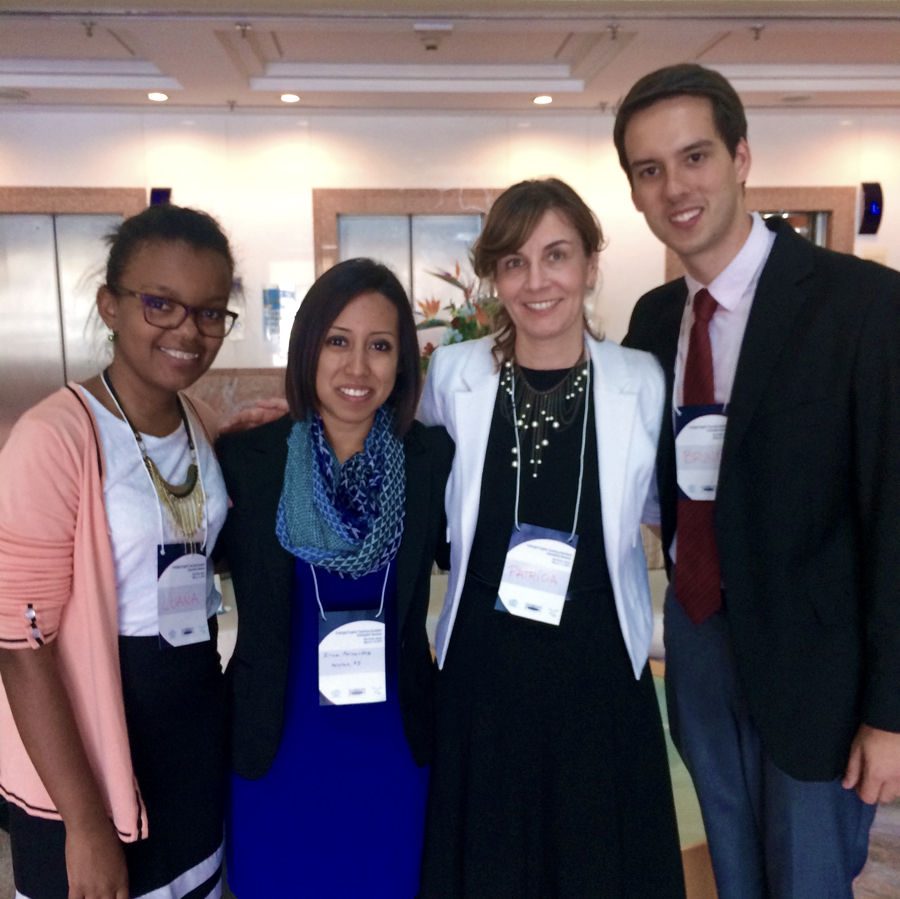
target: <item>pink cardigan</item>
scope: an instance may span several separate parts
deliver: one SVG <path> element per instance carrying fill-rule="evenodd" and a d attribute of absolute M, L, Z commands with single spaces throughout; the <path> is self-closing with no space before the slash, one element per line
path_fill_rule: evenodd
<path fill-rule="evenodd" d="M 78 389 L 70 386 L 53 394 L 20 417 L 0 455 L 0 648 L 9 649 L 39 648 L 40 643 L 56 640 L 60 667 L 87 755 L 97 778 L 109 814 L 123 842 L 132 842 L 148 836 L 146 811 L 133 773 L 126 727 L 118 651 L 118 620 L 115 570 L 103 497 L 103 456 L 93 416 Z M 30 760 L 16 728 L 5 692 L 0 682 L 0 793 L 33 816 L 61 819 Z"/>

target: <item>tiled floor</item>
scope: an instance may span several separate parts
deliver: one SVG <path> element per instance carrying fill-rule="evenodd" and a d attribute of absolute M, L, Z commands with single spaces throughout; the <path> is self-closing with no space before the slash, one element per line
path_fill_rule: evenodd
<path fill-rule="evenodd" d="M 869 860 L 855 886 L 854 899 L 896 899 L 900 894 L 900 803 L 880 808 L 871 834 Z M 0 899 L 13 899 L 15 892 L 13 887 L 9 860 L 8 837 L 0 830 Z"/>
<path fill-rule="evenodd" d="M 856 899 L 897 899 L 900 895 L 900 801 L 891 805 L 880 807 L 871 833 L 868 859 L 867 864 L 855 885 L 854 895 Z"/>
<path fill-rule="evenodd" d="M 900 802 L 879 809 L 871 834 L 869 860 L 854 888 L 854 899 L 897 899 L 900 895 Z M 687 846 L 703 838 L 699 814 L 687 773 L 677 756 L 673 759 L 673 784 L 677 794 L 683 796 L 678 803 L 679 828 L 682 832 L 682 845 Z M 219 618 L 219 645 L 223 661 L 227 661 L 233 651 L 237 620 L 230 584 L 226 581 L 223 592 L 227 612 Z M 0 830 L 0 899 L 13 899 L 14 895 L 9 857 L 8 837 Z M 707 889 L 693 895 L 689 894 L 688 899 L 714 899 Z M 437 582 L 434 591 L 434 600 L 438 601 L 443 589 L 443 583 Z M 433 629 L 436 615 L 430 615 L 429 630 Z M 676 755 L 672 747 L 671 754 Z"/>

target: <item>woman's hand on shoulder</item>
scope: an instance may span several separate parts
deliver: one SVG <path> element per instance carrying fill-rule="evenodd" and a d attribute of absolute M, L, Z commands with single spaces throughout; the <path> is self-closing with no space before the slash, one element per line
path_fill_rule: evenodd
<path fill-rule="evenodd" d="M 91 827 L 71 827 L 67 825 L 65 854 L 69 888 L 68 899 L 128 899 L 128 876 L 123 847 L 110 821 L 104 818 Z"/>
<path fill-rule="evenodd" d="M 271 422 L 289 413 L 289 409 L 286 399 L 274 397 L 266 399 L 259 399 L 253 405 L 238 410 L 225 417 L 219 422 L 218 433 L 223 434 L 242 431 Z"/>

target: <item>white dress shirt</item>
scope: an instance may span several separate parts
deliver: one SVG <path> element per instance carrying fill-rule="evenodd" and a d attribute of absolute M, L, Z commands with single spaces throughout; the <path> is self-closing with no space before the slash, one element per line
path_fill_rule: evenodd
<path fill-rule="evenodd" d="M 677 420 L 683 400 L 684 369 L 688 351 L 690 332 L 694 322 L 693 303 L 697 292 L 705 286 L 719 305 L 709 323 L 710 343 L 712 349 L 715 402 L 724 406 L 726 411 L 730 399 L 741 346 L 760 276 L 775 240 L 774 232 L 768 231 L 759 213 L 751 213 L 751 231 L 742 248 L 723 271 L 708 285 L 704 285 L 686 273 L 685 278 L 688 289 L 688 300 L 684 309 L 678 341 L 674 380 L 673 411 L 673 426 L 678 433 Z M 677 535 L 673 540 L 669 552 L 672 561 L 677 561 Z"/>
<path fill-rule="evenodd" d="M 775 239 L 775 234 L 767 229 L 760 215 L 753 212 L 751 231 L 741 250 L 721 273 L 708 285 L 701 284 L 689 275 L 685 275 L 688 291 L 688 300 L 683 313 L 676 357 L 673 409 L 677 410 L 682 403 L 684 370 L 688 349 L 690 331 L 694 321 L 693 302 L 698 291 L 705 286 L 717 302 L 718 307 L 710 322 L 710 340 L 712 350 L 716 403 L 727 405 L 730 400 L 739 354 L 751 308 L 761 273 Z"/>

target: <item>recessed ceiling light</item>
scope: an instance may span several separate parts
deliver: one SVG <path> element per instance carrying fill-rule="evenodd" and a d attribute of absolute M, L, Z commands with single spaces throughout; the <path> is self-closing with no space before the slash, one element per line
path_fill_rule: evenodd
<path fill-rule="evenodd" d="M 281 101 L 285 103 L 296 103 L 300 101 L 300 96 L 292 93 L 285 93 L 280 96 Z"/>
<path fill-rule="evenodd" d="M 534 97 L 533 102 L 536 105 L 547 105 L 552 104 L 553 100 L 552 96 L 548 95 L 541 95 Z"/>
<path fill-rule="evenodd" d="M 148 99 L 154 102 L 164 102 L 169 99 L 168 95 L 162 92 L 151 92 L 147 94 Z"/>

